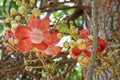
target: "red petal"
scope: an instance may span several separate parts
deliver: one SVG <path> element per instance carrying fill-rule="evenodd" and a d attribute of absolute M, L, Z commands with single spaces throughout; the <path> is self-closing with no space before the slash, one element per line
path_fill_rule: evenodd
<path fill-rule="evenodd" d="M 15 35 L 18 39 L 22 39 L 30 36 L 31 30 L 28 28 L 22 25 L 20 25 L 16 28 Z"/>
<path fill-rule="evenodd" d="M 80 32 L 79 37 L 82 39 L 84 39 L 88 37 L 89 33 L 87 29 L 82 29 Z"/>
<path fill-rule="evenodd" d="M 55 56 L 59 54 L 62 49 L 62 47 L 54 46 L 49 46 L 43 54 L 45 56 L 51 56 L 49 55 Z"/>
<path fill-rule="evenodd" d="M 61 52 L 62 48 L 63 47 L 55 46 L 54 51 L 55 49 L 55 54 L 57 55 Z"/>
<path fill-rule="evenodd" d="M 37 44 L 34 46 L 38 49 L 43 51 L 43 50 L 47 49 L 48 45 L 47 45 L 43 43 L 39 43 L 41 44 Z"/>
<path fill-rule="evenodd" d="M 50 31 L 49 33 L 48 31 L 44 33 L 45 40 L 44 38 L 43 42 L 48 45 L 52 45 L 53 43 L 53 41 L 51 37 L 52 37 Z"/>
<path fill-rule="evenodd" d="M 89 57 L 91 56 L 91 52 L 90 52 L 86 50 L 85 51 L 85 55 Z"/>
<path fill-rule="evenodd" d="M 43 56 L 50 56 L 55 54 L 55 50 L 54 52 L 53 46 L 48 46 L 48 47 L 43 54 Z"/>
<path fill-rule="evenodd" d="M 31 29 L 38 28 L 40 24 L 40 19 L 34 16 L 30 16 L 32 17 L 29 17 L 27 23 L 29 28 Z"/>
<path fill-rule="evenodd" d="M 48 16 L 45 17 L 40 21 L 40 25 L 39 26 L 40 30 L 44 32 L 48 30 L 49 28 L 49 26 L 50 20 Z"/>
<path fill-rule="evenodd" d="M 106 41 L 102 39 L 99 38 L 98 41 L 98 51 L 97 49 L 98 53 L 100 53 L 105 49 L 106 45 Z"/>
<path fill-rule="evenodd" d="M 58 43 L 60 39 L 59 39 L 57 35 L 58 35 L 58 31 L 57 30 L 53 30 L 52 33 L 52 38 L 54 43 Z"/>
<path fill-rule="evenodd" d="M 88 45 L 84 51 L 86 55 L 86 56 L 90 57 L 91 56 L 92 48 L 92 43 Z"/>
<path fill-rule="evenodd" d="M 26 53 L 30 51 L 34 46 L 35 45 L 31 42 L 30 38 L 25 38 L 27 39 L 20 40 L 18 44 L 18 48 L 21 52 Z"/>
<path fill-rule="evenodd" d="M 72 52 L 74 56 L 79 56 L 81 54 L 82 50 L 80 50 L 76 45 L 73 49 L 72 47 Z"/>

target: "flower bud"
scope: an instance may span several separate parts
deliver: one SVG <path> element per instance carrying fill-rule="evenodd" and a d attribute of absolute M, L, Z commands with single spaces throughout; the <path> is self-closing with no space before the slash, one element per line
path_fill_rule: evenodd
<path fill-rule="evenodd" d="M 23 6 L 21 6 L 17 9 L 20 11 L 18 12 L 23 15 L 24 13 L 25 15 L 27 11 L 25 7 L 26 6 L 21 5 Z"/>
<path fill-rule="evenodd" d="M 40 14 L 40 10 L 38 8 L 34 8 L 33 10 L 32 8 L 32 14 L 33 16 L 38 17 Z"/>
<path fill-rule="evenodd" d="M 18 24 L 16 23 L 14 24 L 12 24 L 12 26 L 11 31 L 14 32 L 15 32 L 15 31 L 18 26 Z"/>
<path fill-rule="evenodd" d="M 69 46 L 69 44 L 66 40 L 63 45 L 64 48 L 68 48 Z"/>
<path fill-rule="evenodd" d="M 18 0 L 16 2 L 17 7 L 18 6 L 22 5 L 22 2 Z"/>
<path fill-rule="evenodd" d="M 12 15 L 16 15 L 17 14 L 17 10 L 15 8 L 11 8 L 10 11 L 11 16 Z"/>
<path fill-rule="evenodd" d="M 12 20 L 11 23 L 11 25 L 15 23 L 17 23 L 17 21 L 16 20 Z"/>
<path fill-rule="evenodd" d="M 21 16 L 17 16 L 16 15 L 15 20 L 19 22 L 21 20 Z"/>
<path fill-rule="evenodd" d="M 75 46 L 76 45 L 77 45 L 75 41 L 73 40 L 71 40 L 69 45 L 70 45 L 71 48 Z"/>
<path fill-rule="evenodd" d="M 11 19 L 12 18 L 6 18 L 5 21 L 5 23 L 10 23 Z"/>
<path fill-rule="evenodd" d="M 58 33 L 57 36 L 60 40 L 63 36 L 62 33 Z"/>

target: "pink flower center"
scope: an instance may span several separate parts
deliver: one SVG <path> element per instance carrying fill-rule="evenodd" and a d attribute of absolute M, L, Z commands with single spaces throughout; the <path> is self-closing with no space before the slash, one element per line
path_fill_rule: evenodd
<path fill-rule="evenodd" d="M 30 37 L 32 42 L 35 44 L 38 44 L 42 42 L 44 38 L 43 33 L 38 29 L 33 29 Z"/>

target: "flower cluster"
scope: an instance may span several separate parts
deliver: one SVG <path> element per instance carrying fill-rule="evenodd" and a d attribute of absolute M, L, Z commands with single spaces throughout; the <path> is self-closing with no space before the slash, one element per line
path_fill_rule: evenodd
<path fill-rule="evenodd" d="M 55 46 L 56 43 L 59 42 L 60 38 L 58 38 L 58 31 L 56 30 L 51 30 L 50 32 L 49 27 L 50 29 L 49 24 L 50 20 L 48 16 L 47 16 L 40 20 L 40 19 L 34 16 L 32 16 L 28 18 L 27 22 L 27 26 L 21 25 L 18 26 L 15 31 L 15 37 L 19 40 L 18 44 L 18 48 L 20 52 L 25 53 L 26 53 L 34 49 L 36 49 L 40 51 L 40 53 L 41 51 L 43 55 L 50 55 L 54 56 L 58 54 L 61 50 L 62 48 L 58 46 Z"/>
<path fill-rule="evenodd" d="M 85 60 L 89 61 L 87 60 L 88 59 L 84 57 L 91 57 L 89 56 L 91 56 L 92 48 L 92 44 L 93 36 L 91 35 L 89 35 L 89 33 L 87 29 L 84 29 L 80 31 L 79 36 L 80 39 L 79 39 L 75 42 L 74 43 L 73 47 L 72 45 L 69 51 L 70 55 L 74 58 L 78 57 L 78 61 L 79 61 L 84 58 L 85 58 Z M 106 46 L 106 41 L 100 38 L 98 38 L 98 42 L 97 55 L 103 52 Z M 83 57 L 79 57 L 82 56 L 83 56 Z"/>

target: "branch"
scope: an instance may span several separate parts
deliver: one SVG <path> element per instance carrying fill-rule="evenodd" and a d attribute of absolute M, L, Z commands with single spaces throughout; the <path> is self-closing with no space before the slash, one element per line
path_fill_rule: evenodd
<path fill-rule="evenodd" d="M 55 8 L 49 9 L 41 10 L 41 12 L 51 12 L 61 10 L 65 10 L 70 9 L 77 8 L 88 11 L 89 8 L 90 10 L 90 7 L 81 5 L 80 6 L 76 6 L 68 7 L 59 8 Z"/>
<path fill-rule="evenodd" d="M 6 13 L 5 8 L 6 0 L 3 0 L 3 4 L 2 9 L 3 14 Z"/>
<path fill-rule="evenodd" d="M 5 73 L 9 74 L 16 73 L 14 72 L 22 71 L 24 68 L 24 66 L 16 66 L 18 67 L 14 67 L 9 69 L 1 70 L 0 73 L 0 77 L 4 76 L 5 75 L 7 74 Z"/>
<path fill-rule="evenodd" d="M 9 3 L 8 12 L 10 15 L 10 8 L 11 10 L 13 0 L 11 0 Z"/>
<path fill-rule="evenodd" d="M 93 44 L 92 53 L 90 59 L 90 60 L 87 73 L 86 78 L 85 80 L 92 80 L 93 72 L 94 72 L 95 62 L 96 54 L 97 50 L 98 36 L 98 25 L 97 12 L 97 0 L 92 0 L 92 15 L 93 29 L 94 27 L 93 34 L 93 42 L 92 46 Z"/>
<path fill-rule="evenodd" d="M 38 9 L 44 9 L 48 8 L 59 5 L 60 4 L 69 3 L 73 3 L 70 1 L 58 2 L 53 2 L 51 1 L 47 6 L 43 6 L 43 0 L 41 0 L 40 8 Z"/>

